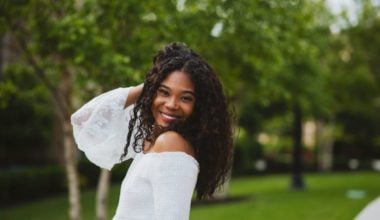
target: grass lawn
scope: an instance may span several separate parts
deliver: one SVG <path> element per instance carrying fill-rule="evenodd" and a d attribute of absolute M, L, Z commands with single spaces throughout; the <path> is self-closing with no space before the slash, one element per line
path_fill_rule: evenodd
<path fill-rule="evenodd" d="M 348 173 L 310 174 L 305 176 L 305 182 L 308 188 L 303 191 L 292 191 L 288 189 L 290 177 L 286 175 L 261 176 L 234 178 L 231 183 L 230 190 L 231 197 L 240 197 L 244 199 L 233 202 L 204 205 L 196 205 L 192 207 L 191 216 L 190 220 L 228 220 L 232 219 L 251 220 L 296 220 L 300 219 L 305 220 L 338 220 L 353 219 L 355 216 L 366 204 L 380 195 L 380 173 L 370 172 L 353 172 Z M 15 219 L 20 220 L 59 220 L 68 219 L 67 211 L 68 207 L 66 195 L 62 195 L 15 207 L 0 210 L 0 219 L 5 220 Z M 82 203 L 83 219 L 87 220 L 94 219 L 94 205 L 95 195 L 93 190 L 82 192 Z M 119 185 L 113 185 L 110 191 L 109 220 L 114 213 L 118 198 Z"/>

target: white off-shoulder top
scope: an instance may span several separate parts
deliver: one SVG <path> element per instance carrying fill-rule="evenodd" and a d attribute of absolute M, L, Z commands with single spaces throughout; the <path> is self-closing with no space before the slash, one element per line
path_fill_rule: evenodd
<path fill-rule="evenodd" d="M 193 157 L 183 152 L 139 153 L 135 153 L 133 149 L 128 149 L 128 154 L 123 160 L 134 158 L 134 159 L 122 183 L 121 188 L 118 206 L 113 220 L 185 220 L 189 219 L 191 200 L 199 172 L 199 164 Z M 116 163 L 120 163 L 120 157 L 124 150 L 128 128 L 128 124 L 133 106 L 124 109 L 124 105 L 128 95 L 129 88 L 118 88 L 100 95 L 91 100 L 74 113 L 71 117 L 73 128 L 74 137 L 79 149 L 83 151 L 88 159 L 93 163 L 100 167 L 110 170 Z"/>

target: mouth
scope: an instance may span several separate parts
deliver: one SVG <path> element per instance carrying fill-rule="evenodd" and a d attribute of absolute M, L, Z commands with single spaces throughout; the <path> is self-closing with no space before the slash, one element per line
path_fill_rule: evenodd
<path fill-rule="evenodd" d="M 177 120 L 178 120 L 182 117 L 175 115 L 171 114 L 162 112 L 160 112 L 160 116 L 161 115 L 163 120 L 166 122 L 171 122 Z"/>

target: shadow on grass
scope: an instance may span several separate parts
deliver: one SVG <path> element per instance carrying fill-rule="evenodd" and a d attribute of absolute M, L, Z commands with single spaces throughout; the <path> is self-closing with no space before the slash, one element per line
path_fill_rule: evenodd
<path fill-rule="evenodd" d="M 243 202 L 252 198 L 252 196 L 244 195 L 246 196 L 230 196 L 226 198 L 220 199 L 214 199 L 200 200 L 196 200 L 192 201 L 192 207 L 207 206 L 215 205 L 232 203 L 236 203 Z"/>

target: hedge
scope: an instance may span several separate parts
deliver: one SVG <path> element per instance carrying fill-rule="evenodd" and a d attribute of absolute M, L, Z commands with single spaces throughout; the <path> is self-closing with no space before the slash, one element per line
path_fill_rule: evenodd
<path fill-rule="evenodd" d="M 67 185 L 65 172 L 63 167 L 52 165 L 39 167 L 18 167 L 0 171 L 0 188 L 2 189 L 0 192 L 0 205 L 1 207 L 13 205 L 28 201 L 46 197 L 49 196 L 67 192 Z M 80 162 L 78 166 L 80 175 L 80 184 L 82 189 L 87 188 L 96 187 L 100 169 L 94 165 L 88 162 Z M 120 182 L 124 177 L 130 163 L 128 162 L 116 166 L 112 169 L 111 182 Z"/>

